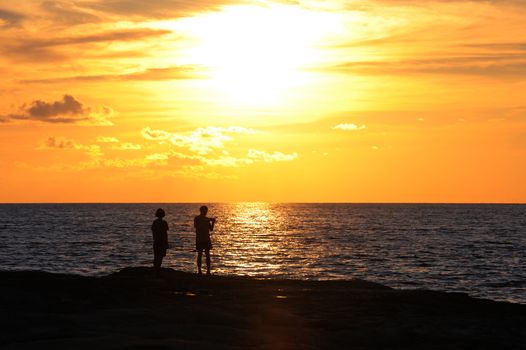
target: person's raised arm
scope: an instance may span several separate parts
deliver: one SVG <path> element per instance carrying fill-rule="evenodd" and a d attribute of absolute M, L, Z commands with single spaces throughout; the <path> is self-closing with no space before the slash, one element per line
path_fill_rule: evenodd
<path fill-rule="evenodd" d="M 210 221 L 210 231 L 213 231 L 216 220 L 215 218 L 211 218 Z"/>

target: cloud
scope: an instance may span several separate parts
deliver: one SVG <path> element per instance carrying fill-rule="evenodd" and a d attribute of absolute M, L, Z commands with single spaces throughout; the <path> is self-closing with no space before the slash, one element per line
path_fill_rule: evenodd
<path fill-rule="evenodd" d="M 227 155 L 222 155 L 216 158 L 208 158 L 204 157 L 200 160 L 205 164 L 211 166 L 231 167 L 235 167 L 252 164 L 256 161 L 249 158 L 229 156 Z"/>
<path fill-rule="evenodd" d="M 152 140 L 160 141 L 169 139 L 171 137 L 171 133 L 168 132 L 163 130 L 153 130 L 149 127 L 146 127 L 141 130 L 141 134 L 145 139 Z"/>
<path fill-rule="evenodd" d="M 146 156 L 145 159 L 150 160 L 166 160 L 170 158 L 169 155 L 162 153 L 155 153 Z"/>
<path fill-rule="evenodd" d="M 132 41 L 146 39 L 144 38 L 156 37 L 171 33 L 169 30 L 163 30 L 143 28 L 133 29 L 111 31 L 107 31 L 93 34 L 76 36 L 52 38 L 53 39 L 30 40 L 23 42 L 21 47 L 26 48 L 37 48 L 80 44 L 93 43 L 119 41 Z"/>
<path fill-rule="evenodd" d="M 232 140 L 231 134 L 255 134 L 256 130 L 236 126 L 220 127 L 209 126 L 205 128 L 199 128 L 191 132 L 187 133 L 172 134 L 170 141 L 175 145 L 179 147 L 187 148 L 190 150 L 202 155 L 210 153 L 212 150 L 224 148 L 224 143 Z"/>
<path fill-rule="evenodd" d="M 196 131 L 186 134 L 174 134 L 170 140 L 173 144 L 179 147 L 186 148 L 199 154 L 209 154 L 213 149 L 224 148 L 224 143 L 233 139 L 231 137 L 221 132 L 206 131 L 206 129 L 197 129 Z"/>
<path fill-rule="evenodd" d="M 175 177 L 194 178 L 202 178 L 215 180 L 220 179 L 228 179 L 230 180 L 238 178 L 234 175 L 221 173 L 215 171 L 211 171 L 210 167 L 203 165 L 185 165 L 177 169 L 169 170 L 168 174 Z"/>
<path fill-rule="evenodd" d="M 18 60 L 31 61 L 55 61 L 70 58 L 73 56 L 78 59 L 81 55 L 90 55 L 94 50 L 95 44 L 118 42 L 134 42 L 139 41 L 143 43 L 145 39 L 154 38 L 162 36 L 172 32 L 168 30 L 142 28 L 136 29 L 125 29 L 92 33 L 91 34 L 55 37 L 34 38 L 10 40 L 5 39 L 5 43 L 0 48 L 0 52 L 7 56 L 14 57 Z M 79 51 L 77 46 L 83 45 L 84 50 Z M 29 36 L 35 34 L 27 34 L 26 37 Z"/>
<path fill-rule="evenodd" d="M 80 145 L 78 144 L 74 147 L 79 150 L 84 150 L 90 157 L 95 158 L 99 158 L 103 156 L 103 154 L 99 145 Z"/>
<path fill-rule="evenodd" d="M 100 136 L 98 138 L 97 136 L 96 142 L 101 143 L 117 143 L 120 141 L 116 138 L 114 137 L 110 137 Z"/>
<path fill-rule="evenodd" d="M 44 1 L 39 5 L 44 11 L 48 13 L 48 16 L 52 17 L 56 22 L 60 22 L 68 24 L 78 24 L 100 22 L 102 19 L 98 16 L 90 12 L 80 8 L 74 3 L 70 1 Z"/>
<path fill-rule="evenodd" d="M 89 145 L 79 144 L 74 141 L 73 140 L 61 137 L 56 137 L 48 137 L 37 149 L 43 150 L 48 149 L 53 149 L 66 150 L 70 149 L 77 150 L 82 150 L 86 152 L 90 157 L 95 158 L 101 157 L 103 154 L 99 145 Z"/>
<path fill-rule="evenodd" d="M 526 76 L 526 51 L 522 47 L 523 43 L 518 43 L 514 45 L 508 44 L 501 46 L 494 46 L 494 48 L 515 48 L 508 51 L 497 52 L 499 50 L 484 54 L 477 54 L 458 56 L 448 56 L 436 58 L 429 58 L 382 61 L 359 61 L 343 63 L 328 69 L 340 72 L 344 72 L 356 74 L 374 75 L 383 74 L 453 74 L 474 75 L 497 76 Z"/>
<path fill-rule="evenodd" d="M 252 129 L 236 126 L 222 127 L 208 126 L 210 127 L 198 128 L 193 131 L 180 133 L 171 133 L 161 130 L 153 130 L 149 127 L 142 129 L 141 133 L 144 138 L 151 140 L 156 140 L 160 141 L 169 139 L 172 144 L 178 147 L 185 148 L 202 155 L 210 153 L 215 149 L 220 149 L 224 148 L 226 142 L 232 141 L 232 134 L 246 134 L 251 135 L 256 133 L 256 131 Z"/>
<path fill-rule="evenodd" d="M 289 154 L 280 152 L 268 152 L 251 148 L 243 152 L 243 148 L 237 142 L 235 148 L 237 155 L 232 155 L 227 149 L 229 143 L 233 143 L 235 135 L 254 135 L 259 133 L 254 129 L 237 126 L 220 127 L 214 126 L 208 126 L 186 132 L 172 133 L 162 130 L 153 130 L 148 127 L 144 128 L 141 133 L 146 139 L 150 140 L 159 141 L 170 140 L 170 144 L 182 150 L 171 150 L 163 154 L 158 153 L 147 157 L 147 159 L 156 160 L 165 160 L 172 157 L 189 161 L 194 161 L 208 166 L 233 167 L 245 166 L 259 162 L 277 162 L 294 160 L 298 158 L 298 153 L 294 152 Z"/>
<path fill-rule="evenodd" d="M 137 150 L 142 149 L 142 146 L 140 144 L 136 144 L 129 142 L 125 142 L 113 147 L 112 148 L 112 149 L 123 150 Z"/>
<path fill-rule="evenodd" d="M 156 81 L 167 80 L 190 79 L 196 79 L 203 78 L 203 75 L 199 73 L 197 67 L 191 66 L 172 66 L 174 67 L 156 68 L 151 68 L 135 72 L 124 74 L 110 74 L 88 75 L 75 76 L 55 78 L 23 80 L 22 83 L 54 83 L 77 82 L 89 82 L 112 81 Z"/>
<path fill-rule="evenodd" d="M 259 162 L 263 162 L 267 163 L 274 162 L 292 161 L 298 158 L 298 154 L 295 152 L 288 154 L 277 152 L 270 153 L 263 151 L 250 148 L 245 156 L 235 156 L 231 155 L 226 152 L 224 154 L 214 155 L 190 155 L 178 152 L 173 152 L 169 154 L 163 154 L 168 157 L 174 157 L 187 160 L 195 160 L 208 166 L 221 167 L 237 167 L 251 165 Z"/>
<path fill-rule="evenodd" d="M 198 73 L 195 67 L 189 66 L 175 66 L 177 67 L 156 68 L 152 68 L 141 71 L 123 75 L 117 76 L 117 79 L 124 80 L 163 80 L 186 79 L 191 79 L 201 77 Z"/>
<path fill-rule="evenodd" d="M 44 142 L 44 145 L 40 148 L 47 149 L 51 149 L 55 148 L 60 149 L 74 149 L 76 145 L 72 140 L 62 138 L 50 137 Z"/>
<path fill-rule="evenodd" d="M 211 171 L 211 169 L 231 168 L 247 166 L 258 163 L 263 163 L 293 161 L 299 157 L 298 153 L 269 152 L 253 148 L 245 148 L 236 143 L 233 154 L 227 149 L 228 141 L 233 141 L 233 136 L 242 134 L 247 135 L 257 134 L 256 130 L 237 126 L 219 127 L 209 126 L 182 133 L 171 133 L 161 130 L 153 130 L 148 127 L 141 131 L 144 137 L 152 141 L 164 141 L 169 140 L 174 142 L 164 142 L 163 146 L 170 148 L 163 152 L 158 152 L 131 158 L 121 156 L 117 158 L 105 158 L 100 145 L 94 144 L 79 144 L 72 140 L 63 138 L 50 137 L 37 149 L 83 150 L 91 159 L 79 163 L 71 167 L 76 170 L 106 168 L 117 168 L 121 169 L 130 168 L 142 169 L 142 171 L 158 171 L 162 169 L 171 174 L 181 176 L 219 178 L 232 178 L 232 176 Z M 117 144 L 118 140 L 112 137 L 99 136 L 96 142 L 114 144 L 110 149 L 127 150 L 137 150 L 144 149 L 142 145 L 129 142 Z M 181 136 L 189 137 L 183 148 L 179 143 Z M 189 140 L 198 140 L 196 144 L 191 144 Z"/>
<path fill-rule="evenodd" d="M 49 103 L 39 100 L 34 101 L 31 106 L 27 110 L 28 114 L 32 117 L 39 119 L 46 119 L 62 115 L 83 115 L 86 111 L 82 104 L 78 101 L 71 95 L 64 95 L 62 101 L 58 101 Z"/>
<path fill-rule="evenodd" d="M 139 150 L 143 148 L 142 145 L 130 142 L 124 142 L 117 145 L 113 145 L 111 148 L 115 150 Z M 118 139 L 114 137 L 108 137 L 101 136 L 97 137 L 96 142 L 101 143 L 109 143 L 114 144 L 119 143 L 119 139 Z"/>
<path fill-rule="evenodd" d="M 241 167 L 259 163 L 263 163 L 293 161 L 298 158 L 298 153 L 269 152 L 253 148 L 245 148 L 234 142 L 234 135 L 253 135 L 259 133 L 255 130 L 238 126 L 231 126 L 223 127 L 209 126 L 186 132 L 172 133 L 161 130 L 154 130 L 148 127 L 144 128 L 141 133 L 145 138 L 151 141 L 165 141 L 163 147 L 169 147 L 166 151 L 153 153 L 131 158 L 127 157 L 109 158 L 104 157 L 103 149 L 97 144 L 79 144 L 72 140 L 60 137 L 50 137 L 44 141 L 38 149 L 82 150 L 90 159 L 74 165 L 71 169 L 120 168 L 137 168 L 146 171 L 162 168 L 166 171 L 175 175 L 197 177 L 229 178 L 229 175 L 211 172 L 211 166 L 215 169 Z M 120 141 L 114 137 L 100 136 L 96 138 L 98 143 L 107 143 L 106 147 L 116 150 L 140 150 L 144 147 L 139 144 L 128 142 L 116 143 Z M 233 155 L 226 148 L 232 140 L 235 146 Z M 188 169 L 200 172 L 191 174 Z M 182 136 L 187 138 L 182 141 Z M 131 151 L 130 155 L 136 154 Z"/>
<path fill-rule="evenodd" d="M 19 13 L 6 10 L 2 9 L 0 9 L 0 28 L 5 27 L 14 27 L 19 25 L 25 17 L 25 15 Z"/>
<path fill-rule="evenodd" d="M 465 45 L 468 47 L 475 48 L 479 48 L 492 50 L 496 50 L 500 51 L 505 50 L 522 51 L 526 51 L 526 42 L 522 41 L 518 41 L 520 42 L 489 42 L 485 43 L 473 44 Z"/>
<path fill-rule="evenodd" d="M 346 27 L 352 35 L 344 36 L 335 35 L 333 40 L 326 40 L 322 47 L 340 53 L 339 57 L 353 57 L 357 60 L 337 63 L 337 57 L 326 71 L 346 72 L 355 75 L 396 75 L 400 76 L 429 74 L 438 75 L 502 76 L 508 78 L 516 76 L 520 78 L 526 76 L 526 46 L 523 31 L 525 2 L 509 0 L 486 1 L 448 0 L 413 1 L 409 0 L 381 0 L 383 1 L 349 2 L 349 11 L 358 6 L 360 13 L 354 26 L 356 30 Z M 507 33 L 522 33 L 510 37 Z"/>
<path fill-rule="evenodd" d="M 363 125 L 363 124 L 359 126 L 355 124 L 351 123 L 341 123 L 343 124 L 339 124 L 332 127 L 332 129 L 338 130 L 353 131 L 366 129 L 366 125 Z"/>
<path fill-rule="evenodd" d="M 276 162 L 291 161 L 298 158 L 298 153 L 294 152 L 289 154 L 278 152 L 269 153 L 261 150 L 253 149 L 249 149 L 246 156 L 238 157 L 227 154 L 223 154 L 219 156 L 209 158 L 204 156 L 198 156 L 197 158 L 203 163 L 210 166 L 232 167 L 236 167 L 254 164 L 258 162 L 266 162 L 264 163 Z"/>
<path fill-rule="evenodd" d="M 248 158 L 252 159 L 261 160 L 265 162 L 273 162 L 290 161 L 294 160 L 298 158 L 298 153 L 294 152 L 289 154 L 281 153 L 283 152 L 278 152 L 268 153 L 264 151 L 253 149 L 249 149 L 248 154 Z"/>
<path fill-rule="evenodd" d="M 97 113 L 86 107 L 72 96 L 65 94 L 61 100 L 52 102 L 47 102 L 40 100 L 33 101 L 29 106 L 25 105 L 20 107 L 21 112 L 2 116 L 0 118 L 10 121 L 16 120 L 37 121 L 48 123 L 57 123 L 72 124 L 77 123 L 95 125 L 113 125 L 107 118 L 113 116 L 113 110 L 108 107 L 104 107 Z"/>
<path fill-rule="evenodd" d="M 154 1 L 136 0 L 102 0 L 100 1 L 83 2 L 84 8 L 92 9 L 100 12 L 129 18 L 172 18 L 188 16 L 199 12 L 218 10 L 221 6 L 244 2 L 240 0 L 207 0 L 199 1 L 177 0 L 158 0 Z"/>

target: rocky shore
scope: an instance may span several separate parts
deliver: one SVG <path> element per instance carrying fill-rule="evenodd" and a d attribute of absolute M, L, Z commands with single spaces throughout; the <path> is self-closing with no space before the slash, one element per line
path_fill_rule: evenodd
<path fill-rule="evenodd" d="M 414 290 L 396 290 L 377 284 L 359 280 L 343 281 L 309 281 L 260 279 L 232 276 L 200 276 L 164 268 L 160 278 L 153 277 L 151 269 L 144 267 L 132 267 L 105 277 L 87 277 L 39 272 L 0 272 L 0 348 L 5 349 L 285 349 L 526 349 L 526 306 L 472 298 L 464 294 Z"/>

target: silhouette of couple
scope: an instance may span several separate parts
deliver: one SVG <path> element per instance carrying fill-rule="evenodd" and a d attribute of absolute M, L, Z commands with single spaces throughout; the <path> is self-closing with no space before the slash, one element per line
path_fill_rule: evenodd
<path fill-rule="evenodd" d="M 202 275 L 202 255 L 204 250 L 206 261 L 207 275 L 211 274 L 210 268 L 211 264 L 210 257 L 210 251 L 212 248 L 210 232 L 213 231 L 216 219 L 207 217 L 208 208 L 205 206 L 200 206 L 200 214 L 194 218 L 194 227 L 196 231 L 196 240 L 197 262 L 198 274 Z M 163 219 L 165 216 L 165 211 L 159 207 L 154 215 L 158 218 L 153 221 L 151 228 L 153 236 L 153 244 L 154 258 L 153 263 L 155 275 L 159 276 L 163 259 L 166 255 L 166 250 L 170 248 L 168 241 L 167 231 L 169 230 L 168 223 Z"/>

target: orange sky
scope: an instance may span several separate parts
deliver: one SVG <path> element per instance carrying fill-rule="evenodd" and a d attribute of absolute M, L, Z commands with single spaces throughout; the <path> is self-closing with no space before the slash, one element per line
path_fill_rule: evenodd
<path fill-rule="evenodd" d="M 526 202 L 526 4 L 521 1 L 415 1 L 405 0 L 347 1 L 249 1 L 113 0 L 15 1 L 0 2 L 0 202 L 207 202 L 230 201 L 316 202 Z"/>

